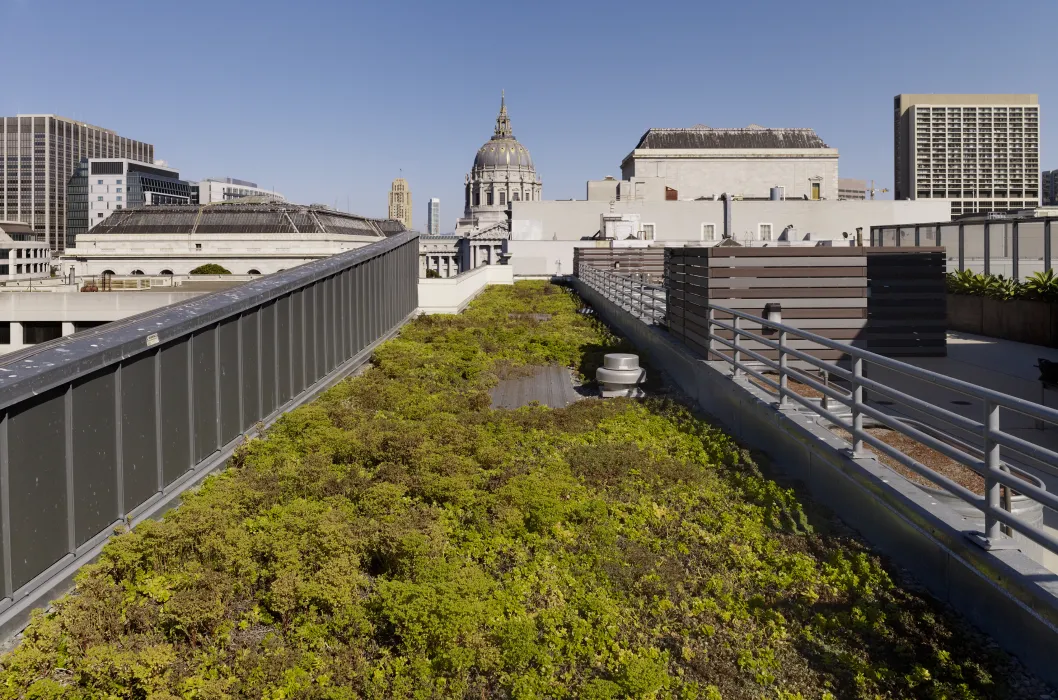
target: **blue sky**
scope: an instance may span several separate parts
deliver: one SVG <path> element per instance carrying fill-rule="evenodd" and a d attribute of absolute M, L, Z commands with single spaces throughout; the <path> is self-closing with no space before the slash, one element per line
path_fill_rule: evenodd
<path fill-rule="evenodd" d="M 1023 0 L 1006 3 L 968 0 L 772 2 L 583 2 L 417 2 L 186 0 L 182 2 L 0 0 L 0 26 L 5 62 L 0 114 L 58 113 L 156 144 L 156 155 L 192 178 L 229 175 L 272 187 L 298 202 L 322 202 L 367 215 L 384 216 L 389 182 L 403 170 L 415 196 L 415 226 L 423 228 L 428 197 L 441 197 L 442 230 L 451 230 L 462 207 L 462 182 L 477 149 L 492 133 L 501 88 L 506 90 L 515 136 L 531 150 L 547 199 L 583 198 L 585 180 L 619 174 L 619 163 L 647 128 L 693 125 L 811 127 L 841 153 L 840 174 L 892 185 L 892 96 L 901 92 L 1038 92 L 1042 111 L 1042 166 L 1058 169 L 1058 68 L 1055 55 L 1058 0 Z"/>

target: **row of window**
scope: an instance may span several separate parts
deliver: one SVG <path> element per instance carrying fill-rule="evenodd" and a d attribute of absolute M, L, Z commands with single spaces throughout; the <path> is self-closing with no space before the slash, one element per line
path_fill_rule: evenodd
<path fill-rule="evenodd" d="M 44 273 L 48 271 L 48 263 L 34 263 L 32 264 L 20 264 L 14 265 L 16 275 L 27 274 Z M 10 270 L 12 266 L 7 264 L 0 264 L 0 276 L 5 276 L 11 274 Z"/>

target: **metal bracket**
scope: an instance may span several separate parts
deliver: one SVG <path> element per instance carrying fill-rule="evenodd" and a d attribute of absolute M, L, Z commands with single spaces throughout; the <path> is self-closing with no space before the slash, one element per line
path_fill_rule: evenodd
<path fill-rule="evenodd" d="M 981 532 L 974 531 L 965 533 L 966 537 L 972 542 L 987 551 L 1014 550 L 1020 549 L 1019 545 L 1012 537 L 1002 536 L 996 539 L 989 538 Z"/>

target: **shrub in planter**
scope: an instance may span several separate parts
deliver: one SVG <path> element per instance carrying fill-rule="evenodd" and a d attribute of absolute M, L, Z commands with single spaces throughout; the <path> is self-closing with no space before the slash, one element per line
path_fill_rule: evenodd
<path fill-rule="evenodd" d="M 231 274 L 229 270 L 218 264 L 210 263 L 197 267 L 190 271 L 190 274 L 195 275 L 224 275 Z"/>

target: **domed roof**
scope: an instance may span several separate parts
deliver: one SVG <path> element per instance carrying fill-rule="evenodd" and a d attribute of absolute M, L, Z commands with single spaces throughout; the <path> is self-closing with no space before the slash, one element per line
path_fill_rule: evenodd
<path fill-rule="evenodd" d="M 494 138 L 484 144 L 476 154 L 473 168 L 501 168 L 530 169 L 534 168 L 529 151 L 511 136 L 510 138 Z"/>
<path fill-rule="evenodd" d="M 535 170 L 528 150 L 514 138 L 505 104 L 505 99 L 502 95 L 500 112 L 497 118 L 495 132 L 491 139 L 480 148 L 475 157 L 473 168 L 478 169 L 488 168 L 526 170 Z"/>

